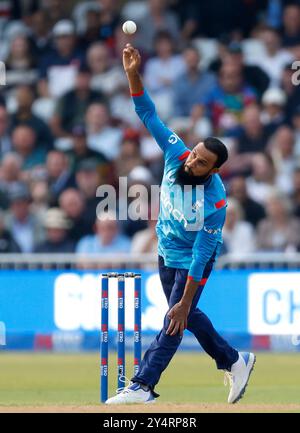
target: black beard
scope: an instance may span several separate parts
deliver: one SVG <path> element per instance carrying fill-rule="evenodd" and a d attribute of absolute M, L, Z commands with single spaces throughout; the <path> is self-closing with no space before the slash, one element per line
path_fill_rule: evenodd
<path fill-rule="evenodd" d="M 210 175 L 210 171 L 208 171 L 206 175 L 202 176 L 195 176 L 186 172 L 184 168 L 184 164 L 182 164 L 177 171 L 175 177 L 176 175 L 176 183 L 177 183 L 181 186 L 189 186 L 196 187 L 197 185 L 201 185 L 207 180 Z"/>

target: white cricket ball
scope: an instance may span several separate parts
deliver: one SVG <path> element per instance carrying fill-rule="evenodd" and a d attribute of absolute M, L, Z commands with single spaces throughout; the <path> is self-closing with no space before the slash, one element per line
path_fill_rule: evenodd
<path fill-rule="evenodd" d="M 128 20 L 128 21 L 125 22 L 122 27 L 124 33 L 127 34 L 134 34 L 136 32 L 137 28 L 136 23 L 133 21 Z"/>

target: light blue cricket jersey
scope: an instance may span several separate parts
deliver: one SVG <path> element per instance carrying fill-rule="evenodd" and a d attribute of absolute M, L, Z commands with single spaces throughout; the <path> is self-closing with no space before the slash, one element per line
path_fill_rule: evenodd
<path fill-rule="evenodd" d="M 218 254 L 219 247 L 222 243 L 222 229 L 224 224 L 226 212 L 226 192 L 219 174 L 211 175 L 199 190 L 194 188 L 187 191 L 175 183 L 175 173 L 189 155 L 190 151 L 179 137 L 164 125 L 157 115 L 154 104 L 145 90 L 142 94 L 132 95 L 136 112 L 146 127 L 164 152 L 165 162 L 164 173 L 161 187 L 160 212 L 156 229 L 158 238 L 158 252 L 164 259 L 165 265 L 174 268 L 189 269 L 189 276 L 196 281 L 200 281 L 206 264 L 213 256 Z M 198 226 L 194 224 L 198 220 Z"/>

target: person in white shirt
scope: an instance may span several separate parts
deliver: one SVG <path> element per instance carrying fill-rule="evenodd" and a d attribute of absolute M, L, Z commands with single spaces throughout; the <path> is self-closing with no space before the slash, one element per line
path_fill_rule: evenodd
<path fill-rule="evenodd" d="M 87 136 L 87 143 L 89 148 L 97 152 L 101 153 L 109 160 L 115 159 L 119 154 L 121 139 L 122 141 L 122 131 L 118 128 L 110 126 L 110 115 L 107 106 L 101 103 L 94 103 L 89 106 L 86 114 Z"/>
<path fill-rule="evenodd" d="M 286 64 L 290 63 L 294 60 L 294 56 L 288 51 L 281 48 L 281 41 L 280 37 L 278 33 L 275 29 L 271 28 L 267 28 L 262 31 L 260 37 L 265 46 L 266 51 L 264 56 L 260 56 L 250 63 L 255 64 L 265 71 L 270 78 L 270 87 L 279 87 L 282 73 Z"/>
<path fill-rule="evenodd" d="M 127 83 L 126 78 L 121 67 L 113 64 L 112 57 L 108 47 L 103 42 L 95 42 L 89 47 L 87 54 L 87 62 L 92 74 L 91 85 L 91 89 L 102 92 L 104 94 L 109 97 L 117 93 Z"/>
<path fill-rule="evenodd" d="M 175 80 L 186 71 L 186 65 L 182 56 L 175 54 L 174 46 L 174 42 L 171 35 L 167 32 L 163 31 L 158 33 L 155 39 L 155 46 L 156 56 L 150 59 L 146 62 L 144 76 L 145 86 L 153 98 L 156 104 L 158 111 L 163 118 L 167 118 L 172 115 L 170 108 L 172 107 L 173 95 L 173 88 L 172 86 Z"/>
<path fill-rule="evenodd" d="M 255 233 L 253 228 L 251 224 L 243 220 L 243 212 L 241 207 L 238 201 L 232 198 L 228 198 L 228 204 L 225 223 L 223 230 L 223 239 L 227 252 L 232 254 L 249 253 L 255 251 Z"/>

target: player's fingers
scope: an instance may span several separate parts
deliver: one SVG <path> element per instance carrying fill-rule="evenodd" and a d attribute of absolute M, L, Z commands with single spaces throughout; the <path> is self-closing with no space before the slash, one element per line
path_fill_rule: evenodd
<path fill-rule="evenodd" d="M 173 313 L 173 309 L 170 309 L 170 310 L 167 315 L 170 320 L 173 316 L 175 314 Z"/>
<path fill-rule="evenodd" d="M 174 321 L 172 318 L 169 324 L 168 328 L 166 332 L 167 335 L 171 333 L 173 329 L 174 325 Z"/>
<path fill-rule="evenodd" d="M 183 331 L 184 333 L 185 326 L 184 322 L 181 322 L 179 327 L 179 331 L 181 338 L 183 335 Z"/>
<path fill-rule="evenodd" d="M 171 331 L 170 335 L 173 336 L 174 336 L 178 333 L 179 329 L 179 322 L 174 322 L 173 330 Z"/>

